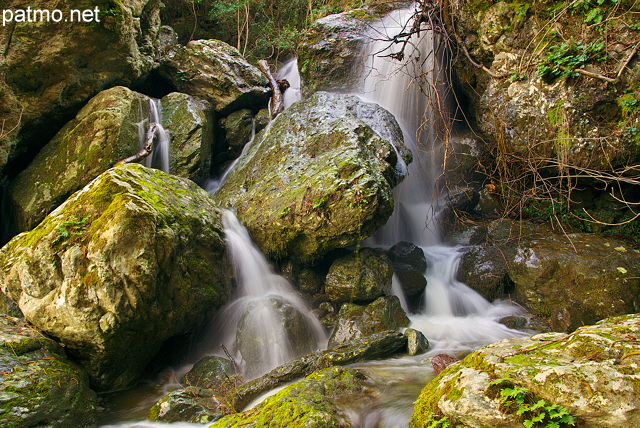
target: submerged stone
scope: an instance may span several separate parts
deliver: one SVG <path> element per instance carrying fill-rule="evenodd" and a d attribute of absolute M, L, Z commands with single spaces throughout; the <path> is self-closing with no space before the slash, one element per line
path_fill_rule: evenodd
<path fill-rule="evenodd" d="M 388 219 L 393 209 L 391 190 L 398 180 L 395 171 L 398 160 L 394 147 L 371 128 L 360 116 L 372 118 L 371 111 L 385 110 L 372 104 L 363 102 L 354 96 L 317 93 L 308 100 L 296 103 L 277 117 L 256 139 L 247 153 L 241 157 L 214 198 L 220 205 L 236 208 L 238 216 L 262 251 L 273 257 L 287 256 L 298 261 L 316 260 L 332 249 L 345 247 L 360 241 L 371 234 Z M 399 127 L 392 116 L 386 111 L 385 120 L 377 124 L 384 129 Z"/>
<path fill-rule="evenodd" d="M 129 387 L 138 377 L 165 340 L 203 325 L 215 309 L 220 307 L 231 294 L 225 284 L 224 243 L 220 214 L 206 192 L 191 182 L 134 164 L 130 164 L 108 170 L 55 210 L 35 230 L 18 235 L 0 250 L 0 280 L 2 292 L 16 302 L 27 320 L 46 333 L 60 340 L 71 355 L 87 369 L 93 386 L 102 391 Z"/>

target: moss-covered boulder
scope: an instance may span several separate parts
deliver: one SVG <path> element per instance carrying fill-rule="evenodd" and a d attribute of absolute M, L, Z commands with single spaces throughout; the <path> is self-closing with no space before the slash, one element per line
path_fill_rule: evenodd
<path fill-rule="evenodd" d="M 562 169 L 571 166 L 601 171 L 608 171 L 636 163 L 640 154 L 638 123 L 640 119 L 640 61 L 634 60 L 634 47 L 626 41 L 637 39 L 640 31 L 633 23 L 640 9 L 637 3 L 608 1 L 567 3 L 563 9 L 550 1 L 527 2 L 485 1 L 468 0 L 452 13 L 462 46 L 470 55 L 458 55 L 454 64 L 479 129 L 496 140 L 492 150 L 512 155 L 514 172 L 532 158 Z"/>
<path fill-rule="evenodd" d="M 508 277 L 513 284 L 513 297 L 534 315 L 548 324 L 556 331 L 570 331 L 580 326 L 590 324 L 607 317 L 635 312 L 640 302 L 640 252 L 628 246 L 625 242 L 593 234 L 557 234 L 542 225 L 510 222 L 496 222 L 492 225 L 498 228 L 511 227 L 522 227 L 520 234 L 500 247 L 501 254 L 495 253 L 495 261 L 499 263 L 499 257 L 506 256 Z M 496 238 L 500 233 L 493 233 Z"/>
<path fill-rule="evenodd" d="M 75 191 L 79 190 L 100 174 L 110 168 L 118 161 L 134 154 L 138 151 L 138 129 L 135 122 L 140 121 L 149 109 L 149 98 L 123 87 L 116 87 L 100 93 L 91 100 L 38 154 L 30 165 L 13 180 L 7 190 L 7 199 L 17 233 L 28 230 L 36 226 L 43 218 Z"/>
<path fill-rule="evenodd" d="M 166 339 L 189 331 L 205 322 L 214 310 L 223 304 L 229 293 L 224 284 L 224 243 L 219 211 L 205 192 L 190 181 L 132 164 L 108 170 L 56 209 L 37 228 L 14 237 L 0 252 L 0 280 L 2 292 L 16 302 L 28 321 L 63 343 L 70 354 L 88 370 L 93 386 L 100 390 L 123 388 L 132 384 Z"/>
<path fill-rule="evenodd" d="M 236 374 L 236 369 L 230 360 L 215 356 L 208 356 L 199 360 L 184 377 L 183 382 L 186 386 L 193 386 L 212 389 L 219 385 L 223 384 Z"/>
<path fill-rule="evenodd" d="M 162 111 L 162 125 L 169 133 L 171 139 L 169 173 L 189 179 L 197 183 L 201 183 L 210 176 L 212 146 L 214 142 L 213 125 L 213 119 L 210 113 L 210 107 L 207 103 L 188 95 L 180 93 L 170 93 L 161 99 Z"/>
<path fill-rule="evenodd" d="M 372 303 L 365 305 L 361 305 L 346 303 L 341 306 L 338 316 L 338 322 L 329 340 L 328 348 L 332 349 L 350 341 L 367 337 L 388 330 L 395 330 L 408 326 L 410 322 L 403 309 L 397 296 L 385 296 L 377 299 Z"/>
<path fill-rule="evenodd" d="M 125 0 L 119 1 L 93 0 L 62 5 L 58 0 L 42 0 L 31 4 L 33 10 L 53 11 L 59 9 L 67 18 L 73 9 L 93 11 L 90 22 L 35 22 L 18 21 L 18 17 L 4 27 L 0 37 L 0 44 L 5 47 L 0 68 L 0 116 L 6 121 L 4 131 L 19 125 L 0 145 L 0 182 L 6 172 L 17 173 L 58 130 L 75 115 L 83 104 L 103 89 L 117 85 L 131 85 L 153 69 L 159 25 L 159 0 Z M 16 12 L 27 7 L 23 0 L 5 0 L 2 5 L 4 10 Z"/>
<path fill-rule="evenodd" d="M 349 413 L 344 410 L 345 403 L 354 402 L 359 398 L 364 398 L 371 388 L 367 383 L 367 376 L 361 371 L 353 368 L 333 367 L 316 372 L 284 389 L 273 396 L 268 398 L 254 408 L 245 412 L 225 417 L 211 426 L 211 428 L 251 427 L 262 427 L 272 425 L 275 420 L 279 426 L 296 427 L 315 427 L 319 428 L 352 426 L 353 420 Z"/>
<path fill-rule="evenodd" d="M 535 421 L 547 426 L 567 426 L 572 421 L 578 426 L 588 428 L 635 427 L 640 424 L 638 381 L 640 366 L 640 345 L 637 339 L 640 332 L 640 318 L 637 314 L 604 320 L 596 325 L 583 327 L 570 334 L 552 333 L 536 335 L 528 338 L 508 339 L 485 347 L 469 355 L 460 362 L 447 367 L 439 376 L 426 386 L 416 403 L 410 427 L 427 427 L 438 421 L 447 422 L 449 426 L 480 427 L 521 427 L 524 420 Z"/>
<path fill-rule="evenodd" d="M 326 277 L 325 286 L 325 292 L 332 301 L 337 303 L 348 302 L 365 302 L 374 300 L 390 292 L 393 273 L 393 267 L 388 257 L 381 251 L 370 248 L 364 248 L 359 251 L 352 253 L 333 262 Z"/>
<path fill-rule="evenodd" d="M 87 374 L 65 358 L 63 349 L 52 340 L 18 319 L 0 315 L 0 426 L 7 428 L 25 428 L 46 426 L 55 428 L 80 427 L 95 427 L 95 412 L 96 394 L 89 389 Z"/>
<path fill-rule="evenodd" d="M 359 86 L 365 62 L 362 56 L 362 51 L 371 38 L 367 35 L 370 24 L 376 19 L 365 8 L 327 16 L 316 21 L 305 34 L 298 49 L 298 59 L 299 69 L 305 93 L 311 94 L 317 91 L 352 91 Z"/>
<path fill-rule="evenodd" d="M 317 93 L 308 100 L 296 103 L 276 118 L 269 127 L 260 133 L 247 152 L 239 160 L 214 198 L 221 205 L 236 208 L 237 214 L 263 252 L 271 256 L 288 256 L 299 261 L 315 260 L 333 249 L 351 245 L 370 235 L 387 220 L 393 209 L 391 190 L 397 181 L 395 169 L 398 159 L 393 146 L 372 129 L 365 121 L 378 121 L 376 125 L 382 128 L 397 128 L 397 124 L 391 115 L 378 106 L 364 102 L 353 96 L 324 93 Z"/>
<path fill-rule="evenodd" d="M 271 92 L 267 78 L 260 70 L 248 63 L 236 49 L 224 42 L 217 40 L 191 40 L 187 45 L 169 53 L 161 62 L 159 74 L 163 78 L 178 91 L 197 97 L 210 103 L 216 112 L 225 115 L 236 110 L 244 108 L 259 108 L 266 104 Z"/>

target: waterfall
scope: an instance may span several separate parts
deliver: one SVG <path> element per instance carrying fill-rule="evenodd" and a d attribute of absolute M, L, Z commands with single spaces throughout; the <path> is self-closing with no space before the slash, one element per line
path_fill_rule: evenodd
<path fill-rule="evenodd" d="M 149 125 L 154 123 L 158 125 L 158 130 L 154 139 L 154 146 L 153 151 L 150 155 L 143 159 L 143 165 L 150 168 L 155 168 L 169 174 L 170 166 L 170 138 L 169 134 L 162 125 L 162 107 L 160 99 L 151 98 L 149 104 L 149 112 L 148 117 L 137 123 L 139 138 L 139 149 L 143 148 L 145 144 L 146 132 Z"/>
<path fill-rule="evenodd" d="M 283 92 L 283 103 L 285 108 L 287 108 L 292 104 L 302 98 L 300 76 L 298 72 L 298 65 L 297 58 L 293 58 L 281 66 L 277 73 L 277 78 L 287 80 L 290 86 Z"/>
<path fill-rule="evenodd" d="M 499 318 L 518 313 L 518 307 L 502 302 L 490 303 L 466 285 L 456 280 L 458 265 L 463 252 L 462 248 L 442 246 L 436 221 L 439 201 L 445 192 L 438 186 L 438 178 L 442 175 L 443 147 L 451 132 L 447 98 L 446 58 L 438 48 L 437 35 L 426 29 L 414 34 L 405 46 L 402 60 L 397 60 L 402 44 L 395 44 L 390 41 L 411 26 L 411 17 L 416 9 L 405 9 L 393 11 L 372 28 L 371 41 L 366 50 L 367 70 L 363 79 L 361 96 L 386 108 L 396 117 L 404 133 L 405 143 L 412 152 L 415 160 L 408 166 L 407 176 L 394 190 L 395 209 L 387 224 L 366 241 L 364 245 L 389 247 L 400 241 L 412 242 L 422 248 L 428 261 L 426 276 L 427 282 L 422 313 L 410 315 L 413 327 L 424 332 L 434 345 L 432 349 L 456 351 L 463 349 L 470 350 L 491 342 L 521 334 L 498 323 Z"/>
<path fill-rule="evenodd" d="M 223 343 L 238 361 L 245 359 L 244 375 L 248 379 L 258 377 L 274 368 L 303 354 L 326 347 L 327 338 L 324 328 L 313 314 L 308 306 L 285 278 L 272 272 L 264 256 L 251 240 L 250 235 L 231 210 L 225 210 L 222 217 L 225 233 L 225 237 L 230 254 L 237 285 L 236 297 L 220 311 L 212 323 L 213 330 L 206 342 L 214 344 Z M 242 355 L 243 346 L 251 352 Z M 244 328 L 247 332 L 243 338 Z"/>

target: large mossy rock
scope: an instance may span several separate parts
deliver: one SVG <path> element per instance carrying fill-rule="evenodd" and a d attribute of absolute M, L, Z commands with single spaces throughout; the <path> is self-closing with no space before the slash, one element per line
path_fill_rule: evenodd
<path fill-rule="evenodd" d="M 588 428 L 632 428 L 640 425 L 640 395 L 638 391 L 638 377 L 640 373 L 640 344 L 637 339 L 640 334 L 640 318 L 637 314 L 604 320 L 596 325 L 583 327 L 570 334 L 553 333 L 537 335 L 528 338 L 508 339 L 485 347 L 469 355 L 460 362 L 447 367 L 439 376 L 426 386 L 416 404 L 410 427 L 426 427 L 442 418 L 452 426 L 477 427 L 521 427 L 523 419 L 531 419 L 544 412 L 548 417 L 540 416 L 542 423 L 558 422 L 559 418 L 550 419 L 549 415 L 560 410 L 540 408 L 532 412 L 525 411 L 521 416 L 515 414 L 525 405 L 503 405 L 501 399 L 504 390 L 522 388 L 526 391 L 525 404 L 532 404 L 544 399 L 544 406 L 561 406 L 575 418 L 576 426 Z"/>
<path fill-rule="evenodd" d="M 190 386 L 185 388 L 172 391 L 159 400 L 149 411 L 148 419 L 152 422 L 161 422 L 169 424 L 177 422 L 186 422 L 196 424 L 202 424 L 214 422 L 224 416 L 234 413 L 217 400 L 213 390 L 206 389 L 198 387 Z"/>
<path fill-rule="evenodd" d="M 89 99 L 100 91 L 111 86 L 133 84 L 153 68 L 159 26 L 159 0 L 126 0 L 111 2 L 99 0 L 62 5 L 56 0 L 40 0 L 31 9 L 52 10 L 59 9 L 66 15 L 73 9 L 85 10 L 99 8 L 98 22 L 85 23 L 17 22 L 8 23 L 0 34 L 0 45 L 4 46 L 0 74 L 0 116 L 6 120 L 4 131 L 19 125 L 0 145 L 0 182 L 6 172 L 17 173 L 33 156 Z M 5 0 L 2 6 L 6 11 L 26 8 L 25 2 L 20 0 Z"/>
<path fill-rule="evenodd" d="M 54 211 L 34 230 L 17 235 L 0 252 L 0 280 L 3 292 L 18 304 L 26 319 L 40 329 L 63 343 L 70 354 L 88 370 L 93 386 L 99 390 L 123 389 L 134 382 L 165 340 L 202 325 L 216 308 L 224 303 L 229 293 L 224 284 L 224 243 L 219 211 L 205 192 L 190 181 L 132 164 L 112 169 L 104 173 Z"/>
<path fill-rule="evenodd" d="M 46 426 L 55 428 L 80 427 L 95 427 L 95 414 L 96 394 L 89 388 L 87 374 L 64 357 L 64 352 L 60 346 L 22 321 L 5 316 L 0 316 L 0 425 L 4 428 L 25 428 Z"/>
<path fill-rule="evenodd" d="M 367 337 L 382 332 L 389 330 L 399 330 L 400 328 L 409 326 L 410 322 L 403 309 L 397 296 L 385 296 L 377 299 L 372 303 L 365 305 L 359 305 L 350 303 L 346 303 L 341 306 L 338 316 L 338 322 L 328 342 L 328 349 L 336 348 L 350 341 Z"/>
<path fill-rule="evenodd" d="M 636 163 L 640 157 L 639 134 L 629 128 L 637 128 L 640 109 L 635 108 L 640 99 L 640 60 L 628 61 L 633 50 L 627 41 L 637 39 L 639 30 L 627 23 L 640 9 L 638 4 L 609 2 L 567 4 L 565 9 L 555 9 L 556 3 L 544 1 L 537 2 L 473 1 L 469 0 L 453 13 L 460 40 L 469 55 L 458 55 L 454 66 L 460 79 L 461 87 L 468 96 L 478 128 L 498 142 L 495 149 L 504 151 L 515 159 L 524 158 L 525 162 L 515 161 L 513 166 L 525 165 L 527 158 L 546 160 L 561 169 L 569 165 L 601 171 L 608 171 Z M 580 74 L 573 69 L 609 78 L 613 83 Z M 603 30 L 609 35 L 604 43 L 602 36 Z M 616 78 L 618 69 L 622 73 Z"/>
<path fill-rule="evenodd" d="M 352 91 L 357 88 L 360 82 L 365 63 L 362 52 L 370 38 L 367 33 L 370 25 L 375 19 L 365 8 L 328 16 L 316 21 L 306 33 L 298 49 L 298 59 L 299 69 L 305 93 L 311 94 L 317 91 Z"/>
<path fill-rule="evenodd" d="M 219 204 L 236 209 L 238 215 L 261 250 L 271 256 L 287 256 L 300 261 L 316 260 L 332 249 L 344 247 L 360 241 L 386 222 L 393 210 L 392 188 L 397 182 L 395 167 L 398 160 L 396 152 L 390 143 L 379 136 L 366 122 L 375 118 L 385 118 L 376 126 L 397 128 L 397 124 L 391 115 L 378 106 L 360 101 L 357 97 L 324 93 L 317 93 L 306 101 L 298 102 L 277 117 L 270 126 L 260 133 L 247 152 L 239 160 L 214 198 Z M 373 114 L 381 111 L 387 114 Z"/>
<path fill-rule="evenodd" d="M 261 71 L 247 62 L 242 56 L 237 49 L 219 40 L 195 40 L 169 54 L 162 60 L 159 71 L 161 77 L 167 80 L 177 91 L 197 97 L 210 103 L 216 112 L 224 115 L 242 108 L 259 108 L 266 104 L 271 92 L 268 80 Z"/>
<path fill-rule="evenodd" d="M 13 180 L 7 190 L 9 210 L 13 217 L 15 231 L 20 232 L 32 229 L 49 213 L 74 192 L 78 190 L 119 161 L 138 152 L 138 130 L 136 123 L 145 118 L 149 110 L 149 98 L 123 87 L 116 87 L 102 92 L 96 96 L 79 112 L 75 118 L 61 129 L 51 142 L 42 149 L 30 165 Z"/>
<path fill-rule="evenodd" d="M 169 171 L 172 174 L 189 179 L 197 183 L 202 183 L 210 175 L 212 147 L 214 143 L 213 122 L 209 104 L 189 95 L 178 93 L 170 93 L 161 99 L 162 111 L 162 125 L 169 133 L 171 140 Z"/>
<path fill-rule="evenodd" d="M 503 243 L 499 245 L 501 254 L 495 254 L 496 260 L 504 254 L 506 258 L 508 276 L 513 285 L 513 297 L 529 311 L 547 323 L 556 331 L 570 331 L 580 326 L 590 324 L 607 317 L 635 312 L 640 304 L 640 252 L 615 239 L 594 234 L 556 234 L 545 226 L 522 222 L 497 221 L 491 224 L 491 236 L 495 242 Z M 512 232 L 517 234 L 510 238 L 506 236 Z M 496 275 L 500 275 L 501 269 L 497 269 Z"/>
<path fill-rule="evenodd" d="M 213 424 L 210 428 L 253 427 L 260 427 L 271 426 L 276 422 L 278 426 L 297 427 L 313 427 L 320 428 L 353 426 L 354 422 L 347 412 L 343 411 L 346 403 L 353 403 L 371 393 L 371 387 L 367 381 L 367 376 L 361 371 L 353 368 L 331 367 L 314 373 L 268 398 L 254 408 L 245 412 L 225 417 Z"/>
<path fill-rule="evenodd" d="M 372 301 L 384 295 L 388 294 L 391 289 L 393 272 L 393 267 L 388 257 L 381 251 L 370 248 L 365 248 L 334 261 L 330 268 L 325 281 L 325 292 L 332 301 L 337 303 L 348 302 L 361 302 Z"/>

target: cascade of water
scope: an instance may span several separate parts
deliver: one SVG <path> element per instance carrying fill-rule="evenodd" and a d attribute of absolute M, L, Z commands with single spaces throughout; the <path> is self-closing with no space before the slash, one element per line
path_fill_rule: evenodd
<path fill-rule="evenodd" d="M 283 94 L 283 102 L 285 109 L 295 102 L 300 100 L 302 96 L 301 93 L 301 83 L 300 76 L 298 72 L 298 65 L 297 58 L 293 58 L 281 66 L 277 73 L 278 79 L 283 79 L 287 80 L 290 86 Z"/>
<path fill-rule="evenodd" d="M 227 210 L 223 214 L 223 223 L 227 245 L 229 249 L 237 283 L 237 293 L 233 300 L 221 310 L 212 324 L 215 328 L 214 339 L 207 339 L 208 343 L 223 344 L 241 360 L 242 341 L 248 342 L 247 349 L 251 350 L 251 356 L 245 356 L 248 361 L 244 371 L 247 378 L 257 377 L 280 365 L 306 353 L 325 347 L 327 340 L 325 330 L 306 304 L 285 278 L 272 272 L 264 256 L 252 242 L 249 234 L 232 212 Z M 243 339 L 243 329 L 248 332 Z"/>
<path fill-rule="evenodd" d="M 154 148 L 152 153 L 143 160 L 143 165 L 150 168 L 155 168 L 169 174 L 170 150 L 170 138 L 169 134 L 162 125 L 162 106 L 160 100 L 151 98 L 149 105 L 149 113 L 147 118 L 138 123 L 139 147 L 141 150 L 145 144 L 146 130 L 149 124 L 157 123 L 158 129 L 154 141 Z"/>
<path fill-rule="evenodd" d="M 405 142 L 414 155 L 414 160 L 408 167 L 407 177 L 396 188 L 394 193 L 396 208 L 388 223 L 364 244 L 388 247 L 402 240 L 412 242 L 422 247 L 429 262 L 426 276 L 428 285 L 425 292 L 424 313 L 411 315 L 413 324 L 422 330 L 422 325 L 429 326 L 422 331 L 437 342 L 458 343 L 472 342 L 467 349 L 519 333 L 505 328 L 496 322 L 496 318 L 517 312 L 515 307 L 501 303 L 492 304 L 464 284 L 455 279 L 461 252 L 459 248 L 451 248 L 440 246 L 435 214 L 439 190 L 436 182 L 442 171 L 442 145 L 449 132 L 446 96 L 447 82 L 444 61 L 438 51 L 436 35 L 427 29 L 415 34 L 405 46 L 402 60 L 397 54 L 402 45 L 389 42 L 398 34 L 407 31 L 414 9 L 405 9 L 392 12 L 372 28 L 372 40 L 365 54 L 369 62 L 363 84 L 362 96 L 381 105 L 394 114 L 404 132 Z M 434 333 L 433 322 L 443 324 L 442 333 Z M 455 329 L 446 328 L 446 324 L 457 325 Z"/>

